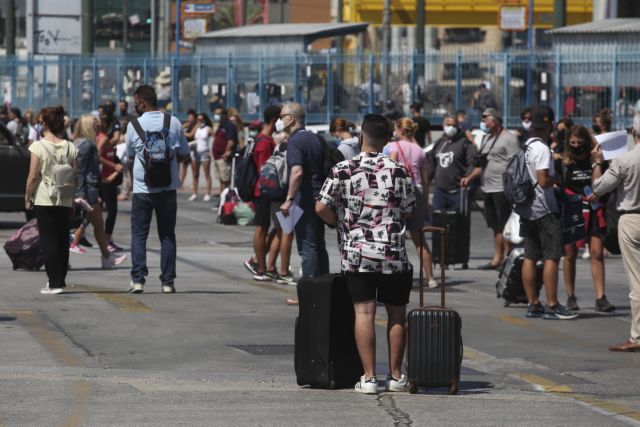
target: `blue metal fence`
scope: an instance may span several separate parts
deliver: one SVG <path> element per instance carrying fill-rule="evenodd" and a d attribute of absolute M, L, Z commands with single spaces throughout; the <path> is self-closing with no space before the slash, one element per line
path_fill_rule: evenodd
<path fill-rule="evenodd" d="M 306 107 L 309 123 L 326 123 L 336 115 L 357 121 L 368 112 L 383 112 L 392 107 L 386 103 L 392 100 L 400 114 L 408 114 L 410 102 L 421 100 L 426 114 L 436 121 L 448 112 L 465 109 L 473 123 L 477 123 L 482 109 L 489 106 L 499 109 L 510 126 L 518 125 L 529 91 L 532 105 L 550 105 L 560 116 L 572 116 L 576 121 L 587 123 L 596 112 L 604 108 L 612 109 L 615 127 L 629 126 L 634 112 L 640 108 L 640 53 L 619 53 L 604 55 L 587 52 L 580 56 L 545 51 L 532 54 L 517 52 L 476 53 L 444 53 L 421 55 L 363 55 L 305 54 L 276 57 L 227 57 L 223 58 L 187 56 L 161 58 L 139 57 L 44 57 L 20 59 L 10 57 L 0 58 L 0 82 L 9 88 L 12 104 L 24 109 L 61 104 L 74 116 L 93 110 L 106 100 L 130 99 L 136 86 L 144 83 L 156 86 L 161 105 L 182 117 L 190 107 L 200 111 L 210 111 L 218 106 L 235 107 L 246 120 L 259 117 L 266 106 L 294 99 Z M 387 81 L 383 81 L 385 66 L 389 69 Z"/>

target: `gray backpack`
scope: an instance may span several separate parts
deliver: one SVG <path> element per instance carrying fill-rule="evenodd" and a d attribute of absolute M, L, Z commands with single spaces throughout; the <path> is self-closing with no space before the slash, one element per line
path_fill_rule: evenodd
<path fill-rule="evenodd" d="M 40 142 L 45 150 L 54 163 L 51 175 L 51 177 L 43 178 L 43 182 L 47 187 L 47 193 L 52 199 L 56 199 L 56 205 L 60 205 L 62 199 L 69 199 L 74 197 L 76 190 L 76 177 L 72 166 L 68 163 L 69 149 L 70 142 L 66 142 L 67 146 L 66 154 L 56 155 L 55 151 L 48 147 L 46 142 Z"/>
<path fill-rule="evenodd" d="M 504 193 L 505 197 L 512 206 L 521 206 L 530 202 L 534 197 L 537 183 L 532 180 L 527 167 L 525 158 L 527 150 L 532 141 L 524 144 L 517 154 L 510 160 L 503 175 Z"/>

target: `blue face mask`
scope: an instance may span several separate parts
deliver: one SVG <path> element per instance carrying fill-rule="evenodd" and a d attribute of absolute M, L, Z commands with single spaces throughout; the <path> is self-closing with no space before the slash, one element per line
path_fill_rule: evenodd
<path fill-rule="evenodd" d="M 34 128 L 39 136 L 42 137 L 44 133 L 44 128 L 42 124 L 38 123 L 37 122 L 34 126 Z"/>
<path fill-rule="evenodd" d="M 481 131 L 485 133 L 485 134 L 489 133 L 491 129 L 487 127 L 486 123 L 481 121 L 480 126 Z"/>

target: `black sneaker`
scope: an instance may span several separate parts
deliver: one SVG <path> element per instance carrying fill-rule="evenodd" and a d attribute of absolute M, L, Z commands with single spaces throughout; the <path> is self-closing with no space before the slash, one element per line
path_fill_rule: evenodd
<path fill-rule="evenodd" d="M 578 313 L 573 312 L 569 310 L 565 307 L 558 303 L 552 307 L 548 305 L 543 315 L 544 320 L 569 320 L 574 319 L 578 317 Z"/>
<path fill-rule="evenodd" d="M 570 296 L 568 296 L 566 306 L 566 308 L 572 311 L 576 311 L 580 310 L 580 308 L 577 303 L 577 299 L 574 294 Z"/>
<path fill-rule="evenodd" d="M 603 296 L 595 301 L 595 311 L 600 312 L 611 312 L 615 310 L 616 308 L 614 305 L 610 304 L 606 297 L 606 295 L 603 295 Z"/>
<path fill-rule="evenodd" d="M 255 275 L 259 272 L 257 271 L 258 267 L 258 263 L 253 260 L 254 259 L 250 259 L 246 261 L 243 264 L 248 271 L 253 275 Z"/>
<path fill-rule="evenodd" d="M 83 235 L 79 241 L 79 245 L 90 248 L 94 247 L 93 246 L 93 244 L 87 240 L 85 236 Z"/>
<path fill-rule="evenodd" d="M 536 303 L 538 304 L 529 304 L 528 309 L 526 315 L 527 318 L 541 318 L 543 315 L 545 311 L 544 306 L 540 303 Z"/>

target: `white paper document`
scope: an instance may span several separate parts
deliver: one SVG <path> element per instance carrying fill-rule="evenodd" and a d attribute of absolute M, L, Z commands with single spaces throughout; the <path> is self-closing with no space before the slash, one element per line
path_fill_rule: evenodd
<path fill-rule="evenodd" d="M 294 227 L 299 220 L 303 213 L 303 211 L 298 205 L 293 205 L 289 210 L 289 215 L 285 217 L 281 211 L 276 212 L 276 216 L 281 226 L 284 234 L 289 234 L 294 231 Z"/>
<path fill-rule="evenodd" d="M 605 160 L 612 160 L 628 152 L 628 140 L 627 133 L 624 129 L 619 131 L 611 132 L 595 136 L 596 141 L 600 144 L 604 159 Z"/>

